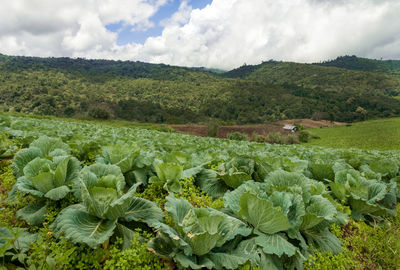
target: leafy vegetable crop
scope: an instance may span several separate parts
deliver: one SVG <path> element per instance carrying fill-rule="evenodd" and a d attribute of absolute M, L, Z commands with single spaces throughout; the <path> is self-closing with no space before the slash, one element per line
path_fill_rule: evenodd
<path fill-rule="evenodd" d="M 17 216 L 29 222 L 31 232 L 36 232 L 43 222 L 48 222 L 55 237 L 64 238 L 78 246 L 87 246 L 96 250 L 107 249 L 110 244 L 122 243 L 122 249 L 128 249 L 136 236 L 135 229 L 145 230 L 147 235 L 153 235 L 148 245 L 149 249 L 164 260 L 183 268 L 236 269 L 244 265 L 266 269 L 302 269 L 305 261 L 315 252 L 337 254 L 342 251 L 342 243 L 330 230 L 332 226 L 345 226 L 350 219 L 376 223 L 383 222 L 386 216 L 395 216 L 400 193 L 400 153 L 396 151 L 371 151 L 332 149 L 294 145 L 284 146 L 196 137 L 145 130 L 101 126 L 92 124 L 10 117 L 7 125 L 1 126 L 6 137 L 14 142 L 16 148 L 23 148 L 13 157 L 13 167 L 17 181 L 9 195 L 9 204 L 14 199 L 27 198 L 34 202 L 17 211 Z M 224 200 L 224 208 L 197 208 L 180 196 L 185 188 L 183 179 L 192 179 L 195 185 L 218 202 Z M 14 241 L 10 234 L 27 228 L 2 229 L 0 244 L 8 250 Z M 151 186 L 151 196 L 157 203 L 141 198 Z M 96 156 L 95 160 L 78 160 L 73 153 L 80 157 Z M 29 243 L 22 252 L 29 254 Z M 79 142 L 95 147 L 81 147 Z M 49 204 L 53 218 L 49 218 Z M 10 262 L 10 255 L 3 260 Z M 14 255 L 21 251 L 14 249 Z"/>

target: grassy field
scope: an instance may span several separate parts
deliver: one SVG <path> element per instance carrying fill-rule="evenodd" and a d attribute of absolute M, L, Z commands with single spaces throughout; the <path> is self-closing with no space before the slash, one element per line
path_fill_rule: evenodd
<path fill-rule="evenodd" d="M 380 150 L 400 150 L 400 118 L 390 118 L 386 119 L 374 120 L 351 124 L 351 126 L 340 126 L 328 128 L 308 129 L 311 133 L 320 137 L 320 139 L 313 139 L 305 145 L 314 145 L 337 148 L 352 148 L 352 147 L 369 150 L 373 149 Z"/>

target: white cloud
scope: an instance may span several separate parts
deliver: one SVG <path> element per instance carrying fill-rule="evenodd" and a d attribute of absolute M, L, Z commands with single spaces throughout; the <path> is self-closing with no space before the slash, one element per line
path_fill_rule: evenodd
<path fill-rule="evenodd" d="M 48 0 L 14 0 L 10 1 L 3 1 L 0 11 L 0 53 L 20 55 L 57 56 L 80 56 L 91 57 L 95 54 L 107 55 L 109 59 L 115 51 L 117 39 L 117 34 L 107 30 L 105 25 L 113 23 L 122 23 L 133 28 L 144 29 L 151 26 L 150 17 L 155 14 L 159 7 L 168 1 L 166 0 Z M 133 46 L 127 46 L 119 49 L 123 51 Z"/>
<path fill-rule="evenodd" d="M 107 24 L 121 22 L 136 30 L 145 30 L 154 24 L 150 19 L 167 0 L 56 0 L 14 0 L 5 2 L 0 10 L 0 53 L 48 56 L 65 56 L 146 61 L 188 66 L 198 66 L 215 67 L 227 69 L 237 67 L 244 63 L 253 64 L 270 59 L 307 62 L 311 62 L 329 59 L 343 54 L 355 54 L 368 57 L 400 59 L 400 2 L 396 0 L 289 0 L 216 0 L 202 9 L 192 9 L 187 0 L 182 1 L 179 10 L 170 18 L 162 22 L 164 29 L 160 36 L 148 38 L 144 45 L 133 43 L 121 46 L 117 45 L 117 33 L 113 33 L 104 28 Z"/>
<path fill-rule="evenodd" d="M 175 24 L 167 25 L 162 36 L 148 39 L 144 47 L 150 61 L 163 62 L 181 65 L 190 65 L 225 68 L 226 69 L 236 67 L 244 63 L 253 64 L 270 59 L 306 62 L 320 61 L 345 54 L 356 54 L 371 57 L 399 57 L 400 26 L 400 3 L 396 1 L 350 0 L 346 1 L 333 1 L 299 0 L 286 1 L 280 0 L 214 0 L 212 4 L 201 10 L 193 10 L 188 23 L 180 27 Z M 152 48 L 165 48 L 161 55 L 159 49 L 155 56 L 151 54 Z"/>

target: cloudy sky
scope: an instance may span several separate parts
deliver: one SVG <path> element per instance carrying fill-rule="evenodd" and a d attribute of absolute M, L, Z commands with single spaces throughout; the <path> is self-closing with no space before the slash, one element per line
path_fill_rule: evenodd
<path fill-rule="evenodd" d="M 314 62 L 333 58 L 347 54 L 379 59 L 400 59 L 400 0 L 184 0 L 180 1 L 174 0 L 0 0 L 0 53 L 12 55 L 55 56 L 132 60 L 187 66 L 203 66 L 213 68 L 230 69 L 244 64 L 256 64 L 269 59 L 304 62 Z"/>

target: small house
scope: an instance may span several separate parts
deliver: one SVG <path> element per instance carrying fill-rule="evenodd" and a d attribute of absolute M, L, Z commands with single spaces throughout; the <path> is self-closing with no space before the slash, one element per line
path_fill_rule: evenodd
<path fill-rule="evenodd" d="M 293 132 L 297 131 L 297 127 L 295 126 L 290 125 L 286 125 L 282 128 L 285 130 Z"/>

